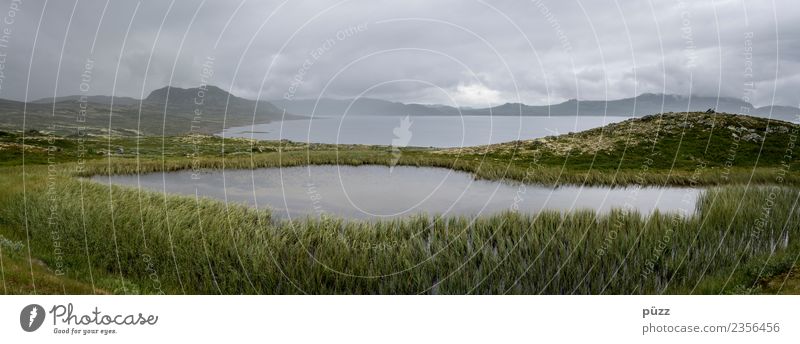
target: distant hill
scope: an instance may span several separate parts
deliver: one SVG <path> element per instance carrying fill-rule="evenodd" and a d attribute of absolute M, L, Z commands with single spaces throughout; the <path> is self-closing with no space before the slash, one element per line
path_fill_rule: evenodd
<path fill-rule="evenodd" d="M 135 105 L 139 103 L 139 99 L 128 97 L 116 97 L 100 95 L 86 97 L 87 102 L 99 104 L 103 104 L 110 105 L 112 100 L 115 105 Z M 79 102 L 81 96 L 75 95 L 67 96 L 56 97 L 55 100 L 51 97 L 42 98 L 33 101 L 30 103 L 43 104 L 49 104 L 63 102 Z"/>
<path fill-rule="evenodd" d="M 760 117 L 768 117 L 772 108 L 772 118 L 786 120 L 794 120 L 796 116 L 800 114 L 800 109 L 794 107 L 784 106 L 762 107 L 756 108 L 751 104 L 737 98 L 666 95 L 660 94 L 643 94 L 638 97 L 604 101 L 588 100 L 579 101 L 575 99 L 548 106 L 533 106 L 521 104 L 506 104 L 488 109 L 477 110 L 498 115 L 536 115 L 542 116 L 551 115 L 555 116 L 566 115 L 599 116 L 605 115 L 616 116 L 634 116 L 639 117 L 651 114 L 669 112 L 699 112 L 712 109 L 718 112 L 740 114 L 747 114 Z"/>
<path fill-rule="evenodd" d="M 788 172 L 800 167 L 800 156 L 786 154 L 786 148 L 794 146 L 794 137 L 800 129 L 799 124 L 751 116 L 719 113 L 690 112 L 686 113 L 667 113 L 643 116 L 580 132 L 521 141 L 506 142 L 485 146 L 445 149 L 440 152 L 467 156 L 471 155 L 482 156 L 487 154 L 498 159 L 511 159 L 515 156 L 538 156 L 541 163 L 559 166 L 566 163 L 573 167 L 614 170 L 619 169 L 656 169 L 671 170 L 675 168 L 684 169 L 714 169 L 724 174 L 728 167 L 753 168 L 757 162 L 760 167 L 789 165 Z M 777 172 L 772 178 L 781 175 Z"/>
<path fill-rule="evenodd" d="M 110 132 L 121 135 L 177 135 L 190 133 L 213 134 L 229 127 L 271 122 L 282 118 L 293 119 L 299 115 L 327 117 L 356 116 L 488 116 L 575 116 L 629 116 L 640 117 L 656 113 L 679 112 L 701 112 L 712 108 L 719 112 L 745 114 L 788 121 L 797 121 L 800 111 L 797 107 L 775 105 L 756 108 L 749 103 L 736 98 L 725 98 L 652 94 L 643 94 L 636 97 L 613 100 L 571 100 L 551 105 L 532 105 L 509 103 L 489 108 L 459 108 L 443 105 L 408 104 L 371 98 L 347 99 L 311 99 L 255 101 L 235 96 L 215 86 L 209 86 L 202 92 L 197 88 L 164 87 L 153 91 L 143 100 L 126 97 L 88 96 L 85 104 L 81 104 L 79 96 L 44 98 L 27 103 L 0 99 L 0 127 L 10 129 L 22 129 L 24 118 L 25 129 L 45 130 L 65 134 L 75 133 L 78 125 L 86 125 L 91 133 L 101 134 Z M 86 123 L 77 122 L 82 106 L 86 106 Z"/>
<path fill-rule="evenodd" d="M 384 115 L 400 115 L 423 116 L 437 115 L 508 116 L 604 116 L 632 116 L 639 117 L 651 114 L 669 112 L 698 112 L 713 109 L 719 112 L 743 114 L 792 121 L 800 114 L 800 109 L 788 106 L 768 106 L 756 108 L 749 103 L 736 98 L 666 95 L 660 94 L 643 94 L 636 97 L 605 101 L 601 100 L 569 100 L 561 103 L 549 105 L 530 105 L 515 103 L 509 103 L 489 108 L 458 108 L 442 105 L 407 104 L 367 98 L 361 98 L 355 101 L 347 99 L 342 100 L 323 98 L 318 101 L 314 99 L 282 100 L 271 101 L 278 107 L 285 108 L 288 112 L 309 115 L 313 112 L 316 116 L 331 117 L 339 117 L 345 114 L 355 116 Z"/>
<path fill-rule="evenodd" d="M 164 87 L 153 91 L 143 100 L 123 97 L 114 97 L 112 110 L 112 96 L 88 96 L 84 104 L 80 103 L 80 96 L 58 97 L 54 103 L 52 98 L 46 98 L 27 103 L 9 100 L 0 100 L 0 126 L 9 129 L 23 129 L 23 124 L 26 130 L 44 130 L 66 135 L 76 134 L 78 126 L 86 126 L 89 133 L 96 134 L 112 133 L 118 135 L 178 135 L 191 133 L 210 134 L 220 132 L 227 127 L 249 125 L 253 123 L 266 123 L 279 120 L 284 116 L 283 111 L 266 101 L 258 102 L 235 96 L 215 86 L 208 86 L 206 90 L 191 88 Z M 82 106 L 85 107 L 85 123 L 79 122 Z M 299 118 L 291 114 L 286 114 L 286 118 Z"/>
<path fill-rule="evenodd" d="M 275 105 L 289 112 L 309 116 L 333 117 L 350 116 L 405 116 L 458 115 L 458 109 L 450 106 L 438 105 L 406 104 L 402 103 L 370 98 L 359 98 L 355 100 L 347 99 L 338 99 L 322 98 L 318 100 L 314 99 L 308 99 L 288 100 L 282 99 L 270 101 Z"/>

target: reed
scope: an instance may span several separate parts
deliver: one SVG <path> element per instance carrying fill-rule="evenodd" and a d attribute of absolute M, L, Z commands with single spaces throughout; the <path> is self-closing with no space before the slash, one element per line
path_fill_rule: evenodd
<path fill-rule="evenodd" d="M 67 277 L 86 282 L 90 274 L 114 278 L 124 293 L 257 294 L 413 294 L 417 293 L 474 294 L 638 294 L 748 292 L 757 290 L 762 279 L 789 270 L 797 257 L 800 216 L 795 210 L 798 189 L 780 186 L 728 186 L 711 188 L 703 192 L 696 211 L 686 216 L 656 212 L 648 216 L 617 209 L 603 216 L 587 211 L 564 213 L 548 211 L 532 215 L 509 212 L 489 217 L 444 217 L 429 215 L 375 222 L 349 221 L 327 217 L 278 222 L 266 211 L 205 199 L 167 195 L 114 186 L 101 185 L 74 178 L 74 170 L 68 167 L 54 175 L 43 167 L 28 167 L 25 172 L 25 191 L 21 186 L 21 168 L 5 168 L 0 199 L 0 234 L 11 240 L 29 244 L 32 252 L 49 266 L 62 265 Z M 148 161 L 138 165 L 121 163 L 86 165 L 90 172 L 120 173 L 164 169 L 164 162 Z M 348 156 L 322 162 L 377 163 L 386 157 L 378 153 L 373 156 Z M 307 163 L 305 153 L 279 163 Z M 236 167 L 253 167 L 253 160 L 235 160 Z M 254 159 L 256 166 L 268 166 L 276 160 Z M 180 168 L 178 161 L 169 161 L 169 168 Z"/>

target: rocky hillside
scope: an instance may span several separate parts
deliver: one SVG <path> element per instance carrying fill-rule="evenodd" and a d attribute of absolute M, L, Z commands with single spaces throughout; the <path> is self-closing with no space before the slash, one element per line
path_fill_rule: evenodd
<path fill-rule="evenodd" d="M 493 157 L 527 161 L 531 156 L 536 156 L 544 162 L 559 163 L 567 161 L 573 166 L 587 165 L 596 167 L 639 166 L 643 163 L 655 168 L 688 167 L 695 165 L 712 166 L 753 166 L 757 161 L 759 166 L 779 166 L 785 162 L 793 166 L 798 164 L 800 152 L 794 151 L 800 126 L 789 122 L 742 115 L 697 112 L 693 113 L 668 113 L 645 116 L 581 132 L 530 140 L 518 141 L 487 146 L 444 150 L 439 152 L 445 154 L 480 155 L 488 154 Z"/>

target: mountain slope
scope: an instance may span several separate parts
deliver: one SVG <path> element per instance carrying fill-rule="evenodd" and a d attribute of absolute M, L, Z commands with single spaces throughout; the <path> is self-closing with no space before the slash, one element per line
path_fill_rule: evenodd
<path fill-rule="evenodd" d="M 215 86 L 209 86 L 205 89 L 165 87 L 152 91 L 144 100 L 122 97 L 96 96 L 85 97 L 87 103 L 80 103 L 80 96 L 59 97 L 54 104 L 52 98 L 45 98 L 27 103 L 0 99 L 0 127 L 14 129 L 26 129 L 44 130 L 65 134 L 76 134 L 79 126 L 87 126 L 88 132 L 99 134 L 110 132 L 121 135 L 177 135 L 189 133 L 218 133 L 225 127 L 242 126 L 298 117 L 291 114 L 312 115 L 326 117 L 357 116 L 460 116 L 520 116 L 640 116 L 666 112 L 697 112 L 715 108 L 717 112 L 738 113 L 796 122 L 800 117 L 800 109 L 789 106 L 769 106 L 754 108 L 751 104 L 736 98 L 726 98 L 646 94 L 631 98 L 604 101 L 590 100 L 570 100 L 558 104 L 537 106 L 513 103 L 482 109 L 462 108 L 440 105 L 408 104 L 368 98 L 354 100 L 326 99 L 308 99 L 264 101 L 254 101 L 235 96 Z"/>
<path fill-rule="evenodd" d="M 507 104 L 483 110 L 487 115 L 490 111 L 494 115 L 533 115 L 544 116 L 548 115 L 613 116 L 641 116 L 658 113 L 671 112 L 699 112 L 713 109 L 718 112 L 741 114 L 747 114 L 762 117 L 770 116 L 770 108 L 773 108 L 772 118 L 786 120 L 795 120 L 797 115 L 800 115 L 800 109 L 787 106 L 781 106 L 754 108 L 752 104 L 736 98 L 724 98 L 693 96 L 689 97 L 674 95 L 652 94 L 643 94 L 638 97 L 604 101 L 600 100 L 572 100 L 548 106 L 533 106 L 521 104 Z"/>
<path fill-rule="evenodd" d="M 517 103 L 508 103 L 489 108 L 474 109 L 470 108 L 459 108 L 442 105 L 407 104 L 367 98 L 351 99 L 335 99 L 323 98 L 318 101 L 314 99 L 274 100 L 273 104 L 292 113 L 328 117 L 381 115 L 400 116 L 410 115 L 415 116 L 452 115 L 477 116 L 590 116 L 642 116 L 656 113 L 671 112 L 699 112 L 713 109 L 718 112 L 743 114 L 792 121 L 796 121 L 800 113 L 800 109 L 788 106 L 768 106 L 756 108 L 749 103 L 736 98 L 667 95 L 661 94 L 643 94 L 636 97 L 612 100 L 569 100 L 561 103 L 549 105 L 529 105 Z"/>
<path fill-rule="evenodd" d="M 92 103 L 109 105 L 112 101 L 116 105 L 136 105 L 141 100 L 129 97 L 116 97 L 101 95 L 96 95 L 92 96 L 85 96 L 87 102 Z M 42 104 L 49 104 L 63 102 L 77 102 L 81 100 L 81 96 L 77 95 L 66 96 L 56 97 L 55 100 L 51 97 L 40 98 L 31 102 L 31 103 Z"/>
<path fill-rule="evenodd" d="M 644 116 L 577 133 L 477 147 L 441 150 L 439 154 L 455 154 L 469 156 L 482 156 L 486 154 L 502 161 L 513 161 L 528 162 L 535 156 L 538 163 L 556 166 L 569 166 L 574 169 L 613 170 L 640 170 L 644 174 L 653 169 L 669 170 L 674 169 L 688 170 L 717 171 L 723 179 L 725 171 L 734 168 L 771 167 L 781 169 L 788 167 L 785 172 L 776 172 L 775 178 L 800 168 L 800 154 L 793 151 L 800 129 L 800 125 L 782 121 L 742 115 L 697 112 L 693 113 L 668 113 Z"/>
<path fill-rule="evenodd" d="M 284 118 L 283 111 L 268 102 L 262 101 L 258 102 L 234 96 L 217 87 L 209 86 L 205 89 L 191 88 L 164 87 L 153 91 L 145 99 L 131 101 L 132 98 L 115 97 L 112 108 L 112 97 L 98 96 L 85 97 L 86 102 L 81 104 L 79 96 L 58 97 L 56 102 L 45 103 L 47 98 L 28 103 L 8 100 L 0 100 L 0 126 L 11 129 L 23 129 L 46 131 L 66 135 L 78 134 L 78 127 L 86 127 L 86 132 L 93 134 L 111 133 L 117 135 L 178 135 L 191 133 L 210 134 L 220 132 L 227 127 L 249 125 L 253 123 L 266 123 Z M 285 118 L 298 118 L 286 113 Z"/>

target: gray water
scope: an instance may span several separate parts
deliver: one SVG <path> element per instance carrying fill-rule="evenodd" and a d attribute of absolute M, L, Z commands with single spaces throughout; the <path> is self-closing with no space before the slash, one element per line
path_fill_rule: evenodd
<path fill-rule="evenodd" d="M 201 173 L 193 180 L 191 171 L 184 171 L 135 175 L 95 176 L 90 179 L 97 182 L 138 187 L 143 189 L 184 195 L 215 198 L 220 200 L 271 209 L 277 218 L 294 218 L 326 214 L 353 219 L 377 219 L 411 215 L 419 213 L 468 216 L 489 215 L 508 210 L 533 213 L 546 209 L 562 211 L 585 209 L 606 213 L 613 208 L 623 208 L 648 214 L 657 209 L 662 212 L 675 212 L 684 215 L 694 212 L 700 190 L 687 188 L 644 188 L 632 187 L 622 188 L 563 186 L 556 188 L 494 181 L 476 180 L 470 174 L 442 168 L 419 167 L 351 166 L 328 166 L 212 171 Z"/>
<path fill-rule="evenodd" d="M 281 121 L 258 125 L 229 128 L 219 134 L 225 137 L 239 137 L 272 140 L 286 139 L 299 142 L 353 144 L 430 147 L 459 147 L 483 145 L 519 140 L 524 140 L 581 131 L 628 119 L 628 117 L 574 116 L 543 117 L 527 116 L 421 116 L 409 117 L 406 123 L 405 117 L 389 116 L 347 116 L 340 118 L 319 118 Z"/>

